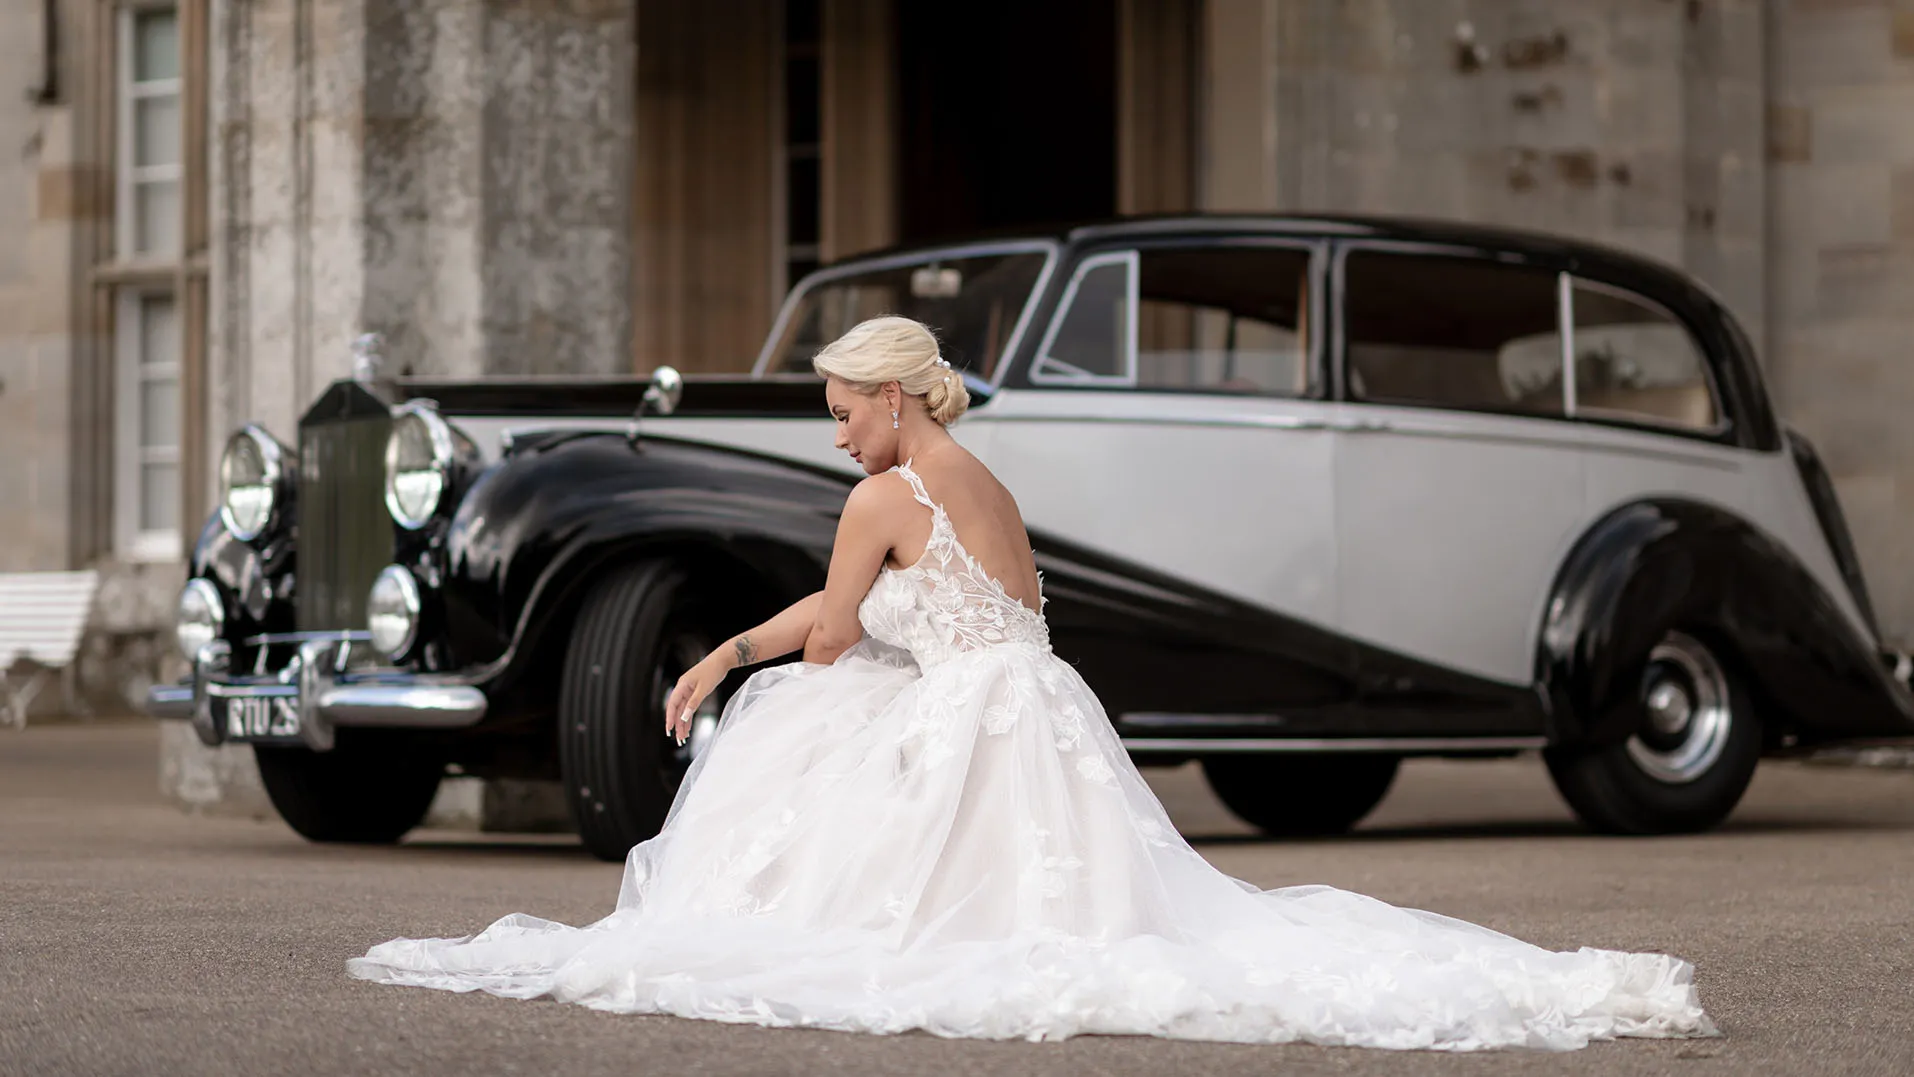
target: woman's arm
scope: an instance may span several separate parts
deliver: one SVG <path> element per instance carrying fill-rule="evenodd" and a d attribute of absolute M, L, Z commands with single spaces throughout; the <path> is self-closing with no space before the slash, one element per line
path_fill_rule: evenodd
<path fill-rule="evenodd" d="M 681 743 L 689 733 L 689 717 L 732 669 L 780 657 L 804 646 L 814 623 L 824 594 L 820 590 L 801 599 L 763 623 L 726 641 L 683 675 L 673 690 L 666 704 L 666 732 Z"/>
<path fill-rule="evenodd" d="M 857 610 L 892 550 L 905 505 L 915 505 L 906 482 L 882 474 L 865 479 L 853 490 L 840 517 L 824 591 L 804 646 L 804 661 L 828 665 L 863 638 L 863 629 Z"/>

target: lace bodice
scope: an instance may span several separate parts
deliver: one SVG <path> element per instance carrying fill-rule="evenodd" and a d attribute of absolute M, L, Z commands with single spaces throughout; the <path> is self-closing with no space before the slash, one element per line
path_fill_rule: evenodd
<path fill-rule="evenodd" d="M 866 633 L 878 641 L 907 650 L 921 667 L 931 666 L 963 653 L 1006 644 L 1027 644 L 1048 650 L 1049 636 L 1044 618 L 1014 598 L 962 547 L 943 507 L 930 499 L 920 478 L 906 463 L 891 469 L 910 483 L 915 499 L 931 511 L 932 530 L 923 555 L 907 569 L 883 568 L 860 604 L 859 617 Z"/>

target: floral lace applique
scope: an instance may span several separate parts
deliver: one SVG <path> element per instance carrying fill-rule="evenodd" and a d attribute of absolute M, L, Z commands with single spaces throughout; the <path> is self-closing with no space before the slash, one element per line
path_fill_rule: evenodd
<path fill-rule="evenodd" d="M 908 651 L 922 667 L 961 655 L 1011 643 L 1049 649 L 1049 633 L 1041 615 L 1017 600 L 963 548 L 943 507 L 930 499 L 919 477 L 905 463 L 893 469 L 911 485 L 914 498 L 932 511 L 932 530 L 924 552 L 915 564 L 902 569 L 884 568 L 860 605 L 859 616 L 868 636 Z"/>

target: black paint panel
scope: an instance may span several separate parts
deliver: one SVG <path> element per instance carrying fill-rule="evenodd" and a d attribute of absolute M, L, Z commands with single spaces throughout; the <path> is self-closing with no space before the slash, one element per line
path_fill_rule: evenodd
<path fill-rule="evenodd" d="M 1753 689 L 1772 733 L 1791 730 L 1807 742 L 1845 736 L 1914 735 L 1914 701 L 1893 679 L 1872 643 L 1856 631 L 1829 595 L 1783 547 L 1742 521 L 1715 507 L 1677 500 L 1653 500 L 1625 506 L 1604 518 L 1579 542 L 1558 578 L 1538 657 L 1538 677 L 1553 701 L 1552 739 L 1601 743 L 1625 739 L 1637 714 L 1631 706 L 1647 654 L 1666 631 L 1677 627 L 1708 640 Z"/>
<path fill-rule="evenodd" d="M 1786 434 L 1790 452 L 1822 531 L 1852 597 L 1872 632 L 1879 636 L 1879 627 L 1847 524 L 1830 477 L 1810 440 L 1798 431 L 1789 429 Z"/>
<path fill-rule="evenodd" d="M 492 380 L 465 382 L 415 380 L 399 383 L 407 399 L 432 399 L 443 414 L 454 421 L 461 416 L 521 416 L 531 418 L 582 417 L 622 417 L 635 415 L 651 382 L 644 378 L 549 380 Z M 687 376 L 674 417 L 826 417 L 823 381 L 812 376 L 757 380 L 720 376 Z M 973 404 L 982 402 L 982 386 L 970 379 Z"/>
<path fill-rule="evenodd" d="M 758 593 L 733 595 L 783 605 L 822 585 L 839 511 L 850 487 L 846 479 L 768 457 L 647 436 L 634 444 L 621 436 L 600 433 L 555 440 L 517 452 L 476 479 L 446 532 L 443 602 L 448 657 L 484 681 L 515 678 L 544 643 L 543 632 L 569 634 L 569 626 L 549 620 L 565 611 L 598 570 L 618 559 L 663 552 L 715 560 L 717 576 L 752 580 Z M 749 601 L 737 602 L 742 612 L 754 612 Z"/>

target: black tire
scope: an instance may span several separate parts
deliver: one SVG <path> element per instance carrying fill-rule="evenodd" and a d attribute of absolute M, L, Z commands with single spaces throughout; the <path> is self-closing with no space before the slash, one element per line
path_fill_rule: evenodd
<path fill-rule="evenodd" d="M 1284 837 L 1319 836 L 1347 832 L 1384 798 L 1399 768 L 1400 757 L 1386 754 L 1237 754 L 1205 757 L 1201 762 L 1210 787 L 1231 812 L 1268 835 Z"/>
<path fill-rule="evenodd" d="M 444 757 L 409 743 L 402 734 L 358 729 L 338 729 L 333 750 L 318 753 L 302 747 L 255 745 L 255 756 L 264 789 L 281 818 L 296 832 L 310 841 L 330 843 L 390 844 L 397 841 L 425 818 L 444 775 Z"/>
<path fill-rule="evenodd" d="M 1763 736 L 1758 715 L 1732 666 L 1700 634 L 1669 632 L 1645 666 L 1635 704 L 1634 733 L 1626 742 L 1598 747 L 1561 746 L 1545 750 L 1544 758 L 1558 791 L 1586 825 L 1601 833 L 1636 835 L 1700 832 L 1717 826 L 1734 810 L 1750 783 L 1762 752 Z M 1688 683 L 1690 712 L 1684 725 L 1676 729 L 1668 709 L 1650 702 L 1659 685 Z M 1719 708 L 1719 718 L 1706 717 L 1709 708 Z"/>
<path fill-rule="evenodd" d="M 707 628 L 709 609 L 696 593 L 689 572 L 669 561 L 655 560 L 619 567 L 594 584 L 581 610 L 566 654 L 558 710 L 560 766 L 567 798 L 579 836 L 592 855 L 608 861 L 622 860 L 632 847 L 658 833 L 691 759 L 690 746 L 679 746 L 663 732 L 663 702 L 679 676 L 718 642 Z M 701 718 L 711 721 L 722 702 L 716 693 L 701 709 Z"/>

